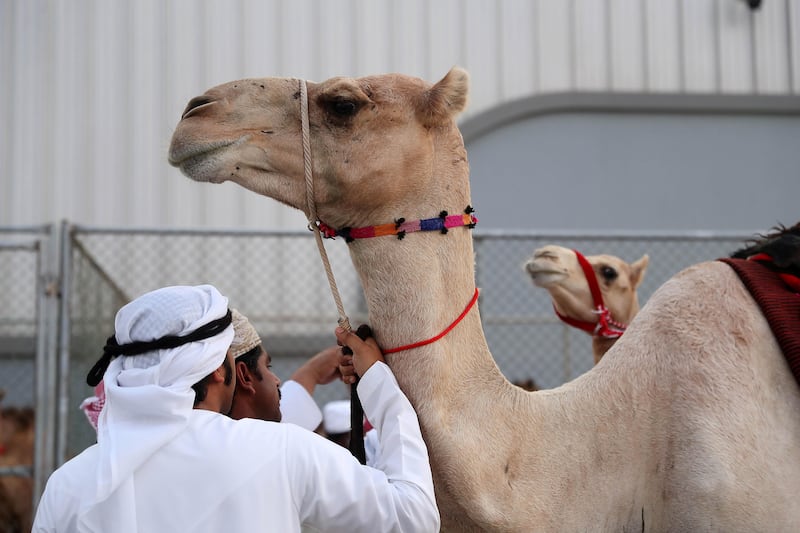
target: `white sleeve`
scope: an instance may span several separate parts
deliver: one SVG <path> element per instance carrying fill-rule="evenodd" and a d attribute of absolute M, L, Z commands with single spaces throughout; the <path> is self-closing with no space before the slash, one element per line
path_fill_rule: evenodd
<path fill-rule="evenodd" d="M 370 466 L 375 466 L 379 460 L 380 456 L 380 444 L 378 438 L 377 431 L 373 428 L 366 432 L 364 439 L 365 446 L 366 464 Z"/>
<path fill-rule="evenodd" d="M 380 448 L 379 460 L 375 468 L 362 465 L 344 448 L 324 439 L 312 446 L 291 446 L 287 460 L 294 482 L 294 497 L 302 524 L 321 531 L 340 532 L 392 532 L 425 533 L 438 531 L 440 526 L 439 512 L 436 506 L 427 449 L 422 438 L 416 413 L 400 389 L 388 366 L 378 361 L 365 373 L 357 387 L 366 414 L 377 432 Z"/>
<path fill-rule="evenodd" d="M 39 502 L 36 511 L 34 521 L 32 527 L 32 533 L 52 533 L 56 531 L 52 517 L 49 498 L 42 497 Z"/>
<path fill-rule="evenodd" d="M 282 415 L 282 422 L 291 423 L 302 427 L 311 431 L 315 431 L 322 421 L 322 412 L 314 399 L 302 385 L 292 380 L 288 380 L 281 385 L 281 396 L 280 407 Z"/>
<path fill-rule="evenodd" d="M 60 531 L 77 531 L 77 510 L 79 506 L 81 496 L 74 491 L 65 491 L 56 472 L 48 480 L 44 491 L 38 503 L 31 531 L 33 533 L 56 533 Z"/>

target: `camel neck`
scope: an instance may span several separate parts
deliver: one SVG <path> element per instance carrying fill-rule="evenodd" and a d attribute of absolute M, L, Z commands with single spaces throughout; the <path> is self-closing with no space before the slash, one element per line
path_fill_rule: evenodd
<path fill-rule="evenodd" d="M 615 344 L 618 339 L 616 338 L 609 338 L 605 337 L 593 336 L 592 339 L 592 343 L 594 362 L 596 365 L 600 360 L 611 347 Z"/>
<path fill-rule="evenodd" d="M 475 291 L 474 262 L 471 235 L 466 228 L 460 228 L 443 235 L 435 232 L 410 234 L 402 240 L 389 238 L 361 240 L 349 244 L 352 258 L 365 290 L 371 321 L 379 321 L 371 325 L 375 329 L 405 330 L 418 316 L 430 316 L 432 321 L 413 337 L 387 339 L 387 346 L 398 346 L 407 344 L 415 339 L 432 337 L 442 330 L 458 316 Z"/>
<path fill-rule="evenodd" d="M 457 228 L 444 235 L 433 232 L 411 234 L 401 241 L 391 238 L 358 240 L 349 244 L 352 258 L 362 282 L 369 310 L 369 321 L 380 345 L 387 348 L 404 346 L 436 337 L 448 328 L 464 312 L 475 292 L 474 261 L 471 233 L 464 228 Z M 433 343 L 388 355 L 387 359 L 401 382 L 408 381 L 443 379 L 446 374 L 450 380 L 454 374 L 464 376 L 465 369 L 500 374 L 489 352 L 480 323 L 478 303 L 446 335 Z M 422 361 L 426 361 L 424 373 L 418 370 Z"/>
<path fill-rule="evenodd" d="M 478 288 L 476 288 L 472 297 L 466 307 L 458 317 L 448 326 L 441 332 L 433 337 L 426 339 L 414 342 L 401 346 L 384 349 L 384 354 L 395 353 L 425 346 L 433 343 L 439 340 L 445 336 L 457 326 L 471 310 L 478 300 L 479 292 Z"/>
<path fill-rule="evenodd" d="M 397 219 L 393 222 L 379 225 L 354 228 L 349 227 L 337 229 L 333 228 L 322 222 L 317 223 L 324 238 L 344 237 L 347 242 L 351 242 L 356 239 L 361 239 L 377 237 L 395 236 L 401 241 L 407 234 L 422 231 L 435 231 L 444 234 L 448 233 L 449 229 L 463 226 L 473 229 L 479 220 L 472 214 L 473 210 L 472 206 L 467 206 L 462 214 L 451 215 L 446 211 L 441 211 L 437 217 L 409 221 L 404 218 Z"/>

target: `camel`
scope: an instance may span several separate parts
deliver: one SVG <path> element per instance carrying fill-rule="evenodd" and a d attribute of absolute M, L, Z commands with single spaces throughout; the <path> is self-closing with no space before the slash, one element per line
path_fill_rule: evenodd
<path fill-rule="evenodd" d="M 34 410 L 30 407 L 5 407 L 0 412 L 0 468 L 9 468 L 9 475 L 0 476 L 0 517 L 6 516 L 1 523 L 8 529 L 0 529 L 0 531 L 30 531 L 33 517 L 33 481 L 31 473 L 33 462 L 35 433 Z"/>
<path fill-rule="evenodd" d="M 651 297 L 600 365 L 556 389 L 529 392 L 513 385 L 502 375 L 487 345 L 477 305 L 472 227 L 477 220 L 472 212 L 467 153 L 455 119 L 468 103 L 468 73 L 455 66 L 436 84 L 402 74 L 334 78 L 317 83 L 287 78 L 246 79 L 219 85 L 190 100 L 172 136 L 168 161 L 194 181 L 216 183 L 229 181 L 315 216 L 326 235 L 345 242 L 365 292 L 369 323 L 399 383 L 415 408 L 428 447 L 443 531 L 549 531 L 791 531 L 800 528 L 800 507 L 794 500 L 800 489 L 800 391 L 761 312 L 732 269 L 721 261 L 694 265 L 668 280 Z M 306 162 L 314 189 L 309 202 Z"/>
<path fill-rule="evenodd" d="M 556 245 L 551 244 L 535 249 L 532 256 L 525 264 L 525 269 L 535 285 L 546 289 L 550 295 L 555 312 L 563 321 L 592 335 L 592 347 L 595 365 L 622 334 L 639 310 L 637 289 L 644 277 L 649 261 L 649 256 L 645 255 L 631 264 L 615 256 L 604 254 L 583 257 L 579 252 Z M 586 269 L 591 269 L 591 278 L 589 273 Z"/>

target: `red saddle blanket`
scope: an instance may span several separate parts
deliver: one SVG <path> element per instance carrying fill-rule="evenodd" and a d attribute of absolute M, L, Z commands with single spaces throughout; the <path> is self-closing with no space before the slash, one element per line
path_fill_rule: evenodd
<path fill-rule="evenodd" d="M 733 268 L 760 307 L 796 379 L 800 385 L 800 293 L 795 289 L 778 274 L 759 261 L 727 258 L 719 259 Z"/>

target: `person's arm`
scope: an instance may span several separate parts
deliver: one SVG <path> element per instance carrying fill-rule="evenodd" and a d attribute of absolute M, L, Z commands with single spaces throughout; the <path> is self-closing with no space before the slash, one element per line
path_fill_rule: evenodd
<path fill-rule="evenodd" d="M 354 352 L 352 366 L 361 376 L 358 392 L 365 410 L 378 435 L 381 450 L 378 468 L 363 466 L 344 449 L 332 443 L 314 447 L 314 451 L 297 452 L 305 459 L 291 461 L 292 477 L 301 480 L 301 490 L 294 495 L 303 523 L 327 531 L 365 531 L 428 532 L 439 531 L 440 520 L 435 501 L 432 478 L 427 450 L 420 431 L 416 413 L 398 385 L 374 340 L 361 341 L 356 335 L 337 331 L 337 339 Z"/>
<path fill-rule="evenodd" d="M 314 399 L 307 391 L 304 387 L 295 381 L 290 380 L 283 383 L 280 388 L 281 392 L 280 408 L 282 416 L 281 422 L 294 424 L 310 431 L 314 431 L 318 428 L 322 421 L 322 412 Z"/>
<path fill-rule="evenodd" d="M 74 491 L 64 490 L 60 477 L 57 472 L 48 479 L 43 493 L 37 505 L 31 532 L 36 533 L 56 533 L 60 531 L 77 531 L 77 512 L 80 502 L 80 496 Z"/>
<path fill-rule="evenodd" d="M 289 380 L 283 383 L 281 387 L 281 404 L 282 422 L 292 423 L 314 432 L 322 421 L 322 413 L 313 396 L 316 385 L 325 385 L 340 377 L 339 364 L 341 349 L 337 346 L 332 346 L 321 351 L 307 361 L 293 373 Z"/>

